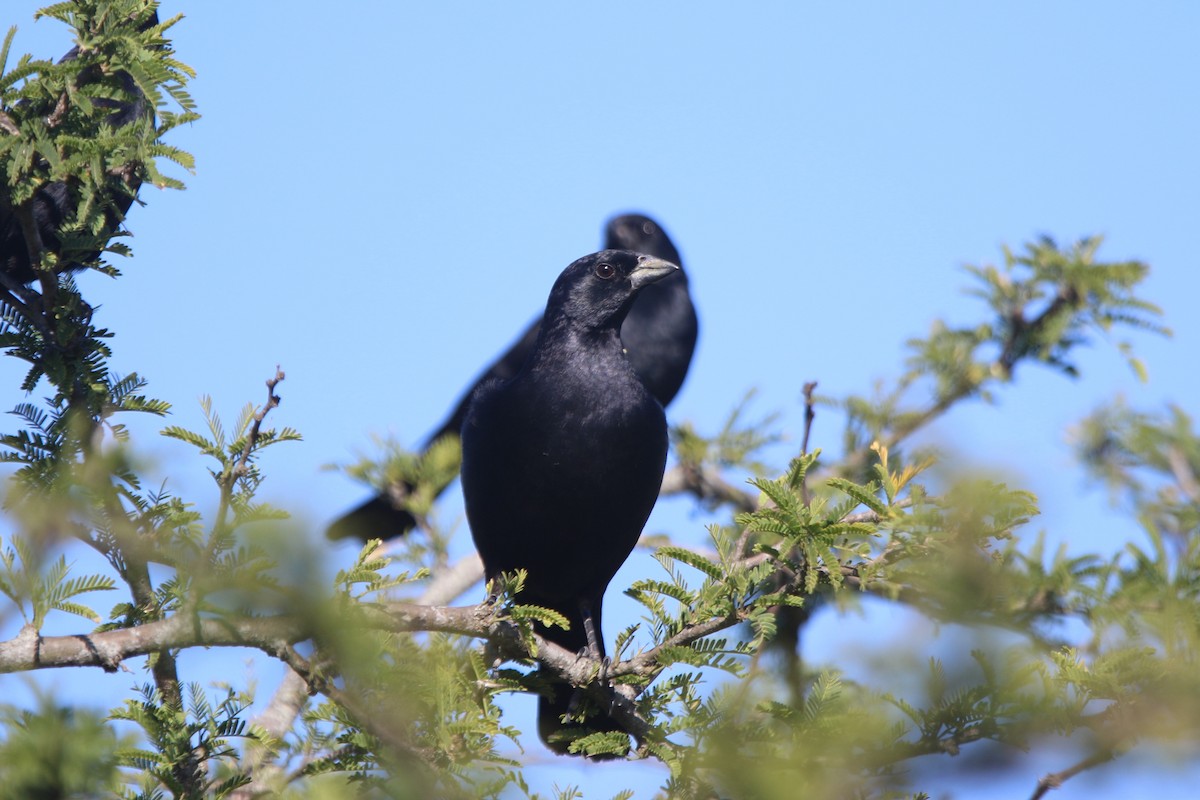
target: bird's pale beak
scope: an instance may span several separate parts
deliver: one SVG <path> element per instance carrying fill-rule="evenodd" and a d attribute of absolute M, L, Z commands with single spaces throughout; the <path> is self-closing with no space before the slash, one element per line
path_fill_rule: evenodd
<path fill-rule="evenodd" d="M 680 267 L 665 260 L 647 255 L 640 255 L 637 265 L 629 274 L 633 289 L 637 290 L 644 286 L 658 281 L 674 273 L 679 271 Z"/>

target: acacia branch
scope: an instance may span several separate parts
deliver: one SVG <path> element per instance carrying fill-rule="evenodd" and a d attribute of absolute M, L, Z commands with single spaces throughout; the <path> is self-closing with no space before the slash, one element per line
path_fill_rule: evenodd
<path fill-rule="evenodd" d="M 87 634 L 42 637 L 31 625 L 24 626 L 15 638 L 0 643 L 0 673 L 63 667 L 98 667 L 113 673 L 127 659 L 167 650 L 201 646 L 240 646 L 253 647 L 275 655 L 284 644 L 303 640 L 309 635 L 304 622 L 298 618 L 284 616 L 234 619 L 194 619 L 178 615 L 133 627 Z"/>
<path fill-rule="evenodd" d="M 725 481 L 717 469 L 712 467 L 687 464 L 679 464 L 666 471 L 660 490 L 660 496 L 667 496 L 679 494 L 690 494 L 703 501 L 708 501 L 714 504 L 729 504 L 739 511 L 748 513 L 758 508 L 758 495 L 738 488 Z"/>
<path fill-rule="evenodd" d="M 534 660 L 526 639 L 515 624 L 497 616 L 497 607 L 488 603 L 470 607 L 438 608 L 389 602 L 383 611 L 373 613 L 368 623 L 392 630 L 426 630 L 465 634 L 485 639 L 492 645 L 502 660 L 525 661 Z M 573 652 L 534 633 L 530 635 L 537 652 L 536 660 L 540 667 L 555 677 L 588 692 L 602 702 L 610 715 L 641 744 L 646 740 L 651 725 L 637 711 L 631 687 L 611 687 L 596 677 L 604 672 L 605 665 L 599 660 Z M 608 671 L 609 677 L 616 677 L 618 670 L 631 662 L 623 662 Z M 631 674 L 632 670 L 622 668 L 619 674 Z M 645 670 L 645 675 L 663 668 L 658 668 Z"/>
<path fill-rule="evenodd" d="M 45 117 L 46 126 L 52 130 L 61 125 L 69 109 L 69 94 L 64 90 L 59 96 L 54 108 L 49 115 Z M 76 81 L 76 89 L 79 83 Z"/>
<path fill-rule="evenodd" d="M 614 677 L 626 675 L 634 675 L 642 677 L 654 677 L 666 667 L 657 662 L 664 649 L 687 646 L 705 637 L 736 625 L 744 619 L 739 608 L 722 617 L 714 617 L 702 622 L 690 624 L 657 646 L 641 653 L 631 659 L 617 663 L 610 668 L 609 674 Z"/>
<path fill-rule="evenodd" d="M 369 605 L 359 604 L 348 607 L 345 622 L 365 628 L 398 632 L 431 631 L 469 636 L 488 641 L 503 660 L 535 662 L 548 674 L 592 694 L 615 720 L 638 741 L 640 755 L 652 726 L 638 713 L 635 699 L 668 665 L 659 661 L 669 649 L 683 647 L 743 622 L 749 605 L 736 605 L 726 614 L 689 624 L 660 644 L 606 670 L 600 661 L 574 653 L 504 619 L 493 604 L 456 607 L 429 606 L 398 602 Z M 239 646 L 255 648 L 283 661 L 302 676 L 309 690 L 320 691 L 344 706 L 394 753 L 406 760 L 412 755 L 397 731 L 372 726 L 367 709 L 337 686 L 330 686 L 328 676 L 338 670 L 316 669 L 291 648 L 296 642 L 321 638 L 312 619 L 301 614 L 254 618 L 199 618 L 179 612 L 172 617 L 129 628 L 83 635 L 43 637 L 27 625 L 14 640 L 0 643 L 0 672 L 74 666 L 97 666 L 112 672 L 127 658 L 199 646 Z M 272 727 L 272 735 L 280 738 L 292 722 L 303 699 L 299 686 L 285 683 L 283 722 Z M 840 566 L 843 581 L 852 585 L 862 584 L 862 569 L 889 563 L 899 550 L 890 546 L 868 564 Z M 612 678 L 631 676 L 645 679 L 636 687 L 627 684 L 614 687 L 596 677 L 603 673 Z M 752 567 L 751 561 L 767 557 L 762 553 L 737 563 L 741 567 Z M 254 761 L 256 766 L 265 764 L 270 754 Z"/>
<path fill-rule="evenodd" d="M 30 266 L 37 278 L 42 289 L 41 296 L 44 321 L 52 319 L 59 305 L 58 298 L 58 275 L 52 271 L 41 269 L 42 255 L 46 248 L 35 220 L 33 208 L 33 197 L 12 209 L 13 213 L 20 225 L 25 242 Z M 54 345 L 60 344 L 55 340 Z M 48 324 L 46 330 L 50 330 Z"/>
<path fill-rule="evenodd" d="M 268 400 L 254 415 L 252 424 L 243 449 L 237 461 L 232 474 L 233 479 L 241 478 L 248 470 L 249 459 L 259 438 L 261 426 L 266 416 L 270 411 L 279 406 L 281 399 L 275 392 L 275 387 L 287 376 L 277 364 L 275 376 L 266 381 L 268 392 Z"/>
<path fill-rule="evenodd" d="M 263 729 L 274 739 L 281 739 L 287 734 L 308 697 L 307 685 L 302 677 L 295 671 L 285 665 L 285 675 L 268 706 L 255 720 L 255 724 Z"/>
<path fill-rule="evenodd" d="M 127 628 L 92 633 L 42 637 L 33 626 L 25 625 L 15 638 L 0 643 L 0 674 L 63 667 L 98 667 L 114 673 L 125 660 L 165 650 L 176 650 L 194 647 L 235 646 L 256 648 L 280 659 L 289 645 L 319 636 L 312 619 L 301 616 L 292 616 L 199 618 L 188 614 L 176 614 L 170 617 Z M 496 622 L 493 610 L 488 605 L 457 607 L 420 606 L 401 602 L 382 605 L 357 607 L 359 619 L 365 627 L 400 632 L 427 631 L 453 633 L 507 643 L 520 640 L 516 634 L 507 632 L 511 625 Z"/>
<path fill-rule="evenodd" d="M 441 605 L 453 601 L 469 588 L 484 578 L 484 568 L 479 555 L 473 551 L 450 567 L 439 571 L 415 601 L 420 605 Z"/>
<path fill-rule="evenodd" d="M 434 759 L 432 754 L 413 746 L 402 727 L 386 714 L 380 714 L 353 690 L 335 684 L 325 670 L 317 668 L 289 646 L 284 648 L 279 655 L 305 683 L 310 691 L 321 693 L 344 708 L 364 731 L 377 739 L 384 748 L 383 756 L 389 755 L 401 762 L 402 772 L 422 771 L 427 772 Z"/>
<path fill-rule="evenodd" d="M 369 709 L 353 692 L 328 682 L 337 669 L 316 668 L 292 649 L 293 644 L 320 636 L 309 616 L 293 615 L 252 618 L 197 619 L 190 615 L 177 615 L 131 628 L 81 635 L 41 637 L 32 626 L 25 626 L 15 639 L 0 643 L 0 673 L 59 667 L 94 666 L 113 672 L 128 658 L 199 646 L 236 646 L 256 648 L 286 663 L 301 676 L 309 690 L 321 692 L 344 707 L 397 758 L 406 763 L 419 754 L 399 731 L 373 720 Z M 376 605 L 355 605 L 349 622 L 369 628 L 399 632 L 432 631 L 465 635 L 489 641 L 501 659 L 536 663 L 547 673 L 592 695 L 638 743 L 637 755 L 646 755 L 645 744 L 653 728 L 638 712 L 635 700 L 667 666 L 658 661 L 669 648 L 683 647 L 743 622 L 746 608 L 738 605 L 727 614 L 690 624 L 655 647 L 609 667 L 607 677 L 634 676 L 645 679 L 636 687 L 628 684 L 612 686 L 596 677 L 604 672 L 602 662 L 568 650 L 535 634 L 523 634 L 515 624 L 499 615 L 494 605 L 442 607 L 395 602 Z M 273 737 L 281 738 L 295 718 L 295 712 L 303 702 L 303 692 L 295 681 L 285 683 L 282 720 L 270 728 Z M 844 581 L 853 585 L 860 581 L 859 567 L 841 566 Z M 869 563 L 873 566 L 890 561 L 896 552 L 890 547 Z M 254 760 L 255 768 L 266 765 L 269 752 Z M 538 655 L 532 656 L 531 641 Z"/>
<path fill-rule="evenodd" d="M 1001 316 L 1000 321 L 1007 329 L 1001 345 L 1001 352 L 984 373 L 990 375 L 1001 374 L 1004 382 L 1011 382 L 1016 364 L 1036 351 L 1036 342 L 1039 335 L 1061 312 L 1078 310 L 1080 303 L 1078 291 L 1072 285 L 1061 285 L 1054 298 L 1033 320 L 1026 321 L 1024 307 L 1018 307 Z M 979 392 L 984 381 L 961 380 L 922 411 L 898 415 L 892 420 L 890 433 L 878 437 L 888 449 L 895 449 L 900 443 L 947 411 L 955 404 Z M 853 474 L 862 469 L 869 459 L 872 451 L 861 448 L 847 455 L 839 470 L 843 474 Z"/>
<path fill-rule="evenodd" d="M 1178 446 L 1170 446 L 1166 452 L 1166 460 L 1178 485 L 1193 503 L 1200 504 L 1200 482 L 1191 467 L 1186 456 Z"/>
<path fill-rule="evenodd" d="M 813 393 L 818 383 L 814 381 L 804 383 L 803 394 L 805 401 L 804 429 L 801 447 L 801 455 L 807 455 L 811 431 L 815 416 Z M 809 507 L 811 499 L 807 483 L 807 473 L 802 477 L 800 486 L 803 504 Z"/>
<path fill-rule="evenodd" d="M 1039 800 L 1043 797 L 1052 789 L 1060 788 L 1065 781 L 1084 771 L 1112 760 L 1117 756 L 1113 750 L 1103 750 L 1078 762 L 1070 767 L 1059 772 L 1046 775 L 1040 779 L 1034 792 L 1029 800 Z"/>
<path fill-rule="evenodd" d="M 233 791 L 230 795 L 231 800 L 250 800 L 270 794 L 271 788 L 268 781 L 282 771 L 278 765 L 271 763 L 278 755 L 279 749 L 278 745 L 291 729 L 304 706 L 309 694 L 308 682 L 298 672 L 285 663 L 285 675 L 267 707 L 252 723 L 267 734 L 267 739 L 249 739 L 247 743 L 241 770 L 252 779 L 249 783 Z"/>
<path fill-rule="evenodd" d="M 228 527 L 227 516 L 232 503 L 234 488 L 239 480 L 248 475 L 250 458 L 259 439 L 261 426 L 267 414 L 279 405 L 281 400 L 275 393 L 275 386 L 285 378 L 285 374 L 277 365 L 274 377 L 266 381 L 268 392 L 268 400 L 255 414 L 241 453 L 219 480 L 220 496 L 213 536 L 210 541 L 210 548 L 216 548 L 221 536 L 215 535 L 225 532 Z"/>

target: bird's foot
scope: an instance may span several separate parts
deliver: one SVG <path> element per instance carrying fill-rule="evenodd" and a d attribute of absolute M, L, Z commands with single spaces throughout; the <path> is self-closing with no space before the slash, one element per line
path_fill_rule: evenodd
<path fill-rule="evenodd" d="M 584 632 L 587 641 L 586 654 L 597 661 L 605 658 L 603 649 L 592 613 L 590 605 L 584 601 L 580 606 Z"/>
<path fill-rule="evenodd" d="M 589 683 L 596 682 L 604 685 L 608 685 L 612 662 L 610 657 L 595 654 L 589 647 L 583 647 L 576 654 L 576 658 L 580 660 L 587 660 L 596 664 L 597 666 L 596 672 L 591 675 Z"/>
<path fill-rule="evenodd" d="M 494 610 L 501 598 L 502 594 L 501 584 L 498 577 L 490 576 L 486 579 L 485 588 L 486 595 L 482 604 Z"/>

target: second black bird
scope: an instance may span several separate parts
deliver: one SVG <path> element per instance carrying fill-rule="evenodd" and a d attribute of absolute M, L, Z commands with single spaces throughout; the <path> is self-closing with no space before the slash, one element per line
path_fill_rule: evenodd
<path fill-rule="evenodd" d="M 532 354 L 513 378 L 485 383 L 472 394 L 462 432 L 462 484 L 468 521 L 488 578 L 523 568 L 529 575 L 516 602 L 555 609 L 570 621 L 570 627 L 540 630 L 546 638 L 572 651 L 586 651 L 598 659 L 604 655 L 601 621 L 603 595 L 610 581 L 634 547 L 658 495 L 667 456 L 667 428 L 662 406 L 635 372 L 624 352 L 620 329 L 634 298 L 642 289 L 677 272 L 678 267 L 655 257 L 608 249 L 577 260 L 564 271 L 554 285 Z M 607 716 L 585 725 L 562 724 L 562 715 L 575 712 L 572 687 L 553 683 L 554 696 L 539 699 L 538 732 L 550 748 L 565 753 L 570 739 L 595 730 L 622 730 Z"/>
<path fill-rule="evenodd" d="M 639 292 L 621 327 L 621 335 L 631 364 L 645 385 L 664 407 L 676 396 L 686 376 L 697 340 L 698 330 L 697 316 L 690 295 L 687 275 L 682 268 Z M 413 515 L 395 505 L 387 494 L 379 494 L 369 499 L 334 522 L 327 531 L 330 539 L 354 537 L 364 539 L 402 535 L 417 525 Z M 640 214 L 622 214 L 609 219 L 605 227 L 604 249 L 632 251 L 658 257 L 678 266 L 682 265 L 677 249 L 662 227 L 655 220 Z M 526 362 L 538 337 L 541 323 L 540 319 L 533 322 L 509 349 L 492 363 L 460 399 L 445 421 L 427 438 L 423 450 L 442 437 L 459 435 L 470 399 L 477 388 L 490 380 L 512 378 Z M 408 485 L 401 488 L 403 494 L 409 494 L 415 487 Z"/>

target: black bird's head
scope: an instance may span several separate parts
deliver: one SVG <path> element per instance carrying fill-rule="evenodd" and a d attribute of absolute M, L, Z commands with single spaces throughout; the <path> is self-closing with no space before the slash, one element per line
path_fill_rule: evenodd
<path fill-rule="evenodd" d="M 546 308 L 545 325 L 552 328 L 565 324 L 577 330 L 618 329 L 638 292 L 644 287 L 678 272 L 678 266 L 655 256 L 623 250 L 603 250 L 579 259 L 567 267 L 554 284 Z"/>
<path fill-rule="evenodd" d="M 649 217 L 639 214 L 627 214 L 612 217 L 605 226 L 605 249 L 626 250 L 656 256 L 677 265 L 682 264 L 678 251 L 659 223 Z"/>

